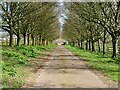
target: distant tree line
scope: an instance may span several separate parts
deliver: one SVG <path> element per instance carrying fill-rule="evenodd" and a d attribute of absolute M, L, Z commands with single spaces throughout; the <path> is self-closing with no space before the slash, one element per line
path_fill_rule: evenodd
<path fill-rule="evenodd" d="M 118 39 L 120 35 L 120 2 L 95 2 L 81 3 L 78 2 L 74 3 L 66 4 L 66 6 L 69 10 L 70 11 L 69 18 L 66 22 L 64 26 L 63 37 L 67 39 L 71 45 L 72 43 L 73 47 L 77 42 L 77 46 L 80 46 L 78 47 L 83 48 L 83 41 L 85 44 L 86 50 L 96 51 L 95 50 L 95 43 L 97 43 L 98 49 L 99 52 L 103 52 L 104 55 L 105 53 L 105 45 L 108 39 L 109 40 L 111 37 L 113 50 L 112 55 L 112 57 L 116 57 L 116 46 Z M 102 49 L 104 50 L 101 50 L 100 43 L 101 41 L 102 43 Z"/>
<path fill-rule="evenodd" d="M 55 9 L 55 3 L 39 2 L 1 2 L 0 5 L 2 9 L 1 18 L 2 16 L 2 26 L 0 28 L 1 28 L 7 32 L 8 32 L 10 37 L 9 42 L 9 46 L 13 47 L 14 45 L 14 37 L 12 36 L 16 35 L 17 37 L 17 44 L 18 46 L 21 45 L 21 41 L 22 37 L 24 39 L 23 44 L 26 45 L 43 45 L 45 43 L 49 44 L 48 43 L 57 38 L 58 38 L 58 32 L 59 34 L 57 27 L 57 19 Z"/>

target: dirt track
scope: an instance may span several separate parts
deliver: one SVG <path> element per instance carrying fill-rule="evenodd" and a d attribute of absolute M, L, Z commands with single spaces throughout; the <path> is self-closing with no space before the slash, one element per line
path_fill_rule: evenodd
<path fill-rule="evenodd" d="M 63 47 L 65 46 L 58 46 L 52 53 L 52 55 L 42 68 L 36 73 L 40 74 L 36 77 L 35 78 L 32 87 L 35 88 L 106 88 L 109 86 L 105 84 L 104 84 L 100 78 L 90 70 L 86 66 L 83 62 L 83 61 L 78 58 L 78 57 L 74 55 L 68 50 Z"/>

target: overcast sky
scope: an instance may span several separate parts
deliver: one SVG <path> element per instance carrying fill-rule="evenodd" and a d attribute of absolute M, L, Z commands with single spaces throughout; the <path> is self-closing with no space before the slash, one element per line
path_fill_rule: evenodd
<path fill-rule="evenodd" d="M 65 19 L 67 19 L 66 11 L 67 13 L 68 11 L 65 7 L 64 2 L 61 2 L 64 0 L 60 0 L 60 2 L 58 2 L 58 13 L 59 11 L 58 18 L 60 30 L 61 32 L 63 30 L 63 26 L 65 22 Z"/>

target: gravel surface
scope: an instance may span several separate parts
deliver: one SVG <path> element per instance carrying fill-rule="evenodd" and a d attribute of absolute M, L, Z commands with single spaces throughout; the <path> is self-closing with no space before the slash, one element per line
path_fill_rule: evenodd
<path fill-rule="evenodd" d="M 29 87 L 38 88 L 109 88 L 109 85 L 105 84 L 99 76 L 90 70 L 83 61 L 84 60 L 80 60 L 77 56 L 73 55 L 73 53 L 68 50 L 63 47 L 65 46 L 59 46 L 51 53 L 51 57 L 49 57 L 49 61 L 45 62 L 45 63 L 37 73 L 37 74 L 32 82 L 32 85 Z"/>

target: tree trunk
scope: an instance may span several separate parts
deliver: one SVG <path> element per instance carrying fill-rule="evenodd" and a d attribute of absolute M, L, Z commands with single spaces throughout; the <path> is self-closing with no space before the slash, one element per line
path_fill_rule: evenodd
<path fill-rule="evenodd" d="M 19 34 L 17 37 L 17 46 L 20 46 L 20 39 L 21 39 Z"/>
<path fill-rule="evenodd" d="M 78 39 L 78 46 L 80 49 L 80 41 Z"/>
<path fill-rule="evenodd" d="M 27 37 L 28 37 L 27 40 L 27 45 L 30 45 L 30 34 L 28 34 Z"/>
<path fill-rule="evenodd" d="M 37 37 L 37 45 L 39 45 L 39 37 Z"/>
<path fill-rule="evenodd" d="M 83 49 L 83 41 L 81 39 L 81 49 Z"/>
<path fill-rule="evenodd" d="M 104 31 L 104 35 L 103 46 L 103 54 L 105 54 L 105 47 L 106 39 L 106 35 L 107 33 L 105 29 Z"/>
<path fill-rule="evenodd" d="M 46 41 L 45 39 L 44 44 L 46 47 Z"/>
<path fill-rule="evenodd" d="M 10 24 L 9 22 L 10 26 L 10 37 L 9 46 L 12 47 L 14 46 L 14 39 L 13 34 L 14 36 L 14 32 L 13 29 L 14 31 L 13 26 L 12 17 L 10 20 Z"/>
<path fill-rule="evenodd" d="M 105 54 L 105 42 L 103 42 L 103 54 Z"/>
<path fill-rule="evenodd" d="M 37 45 L 37 37 L 35 35 L 35 45 Z"/>
<path fill-rule="evenodd" d="M 37 35 L 37 45 L 39 45 L 39 37 Z"/>
<path fill-rule="evenodd" d="M 101 51 L 100 44 L 100 40 L 98 38 L 98 51 L 100 52 Z"/>
<path fill-rule="evenodd" d="M 43 45 L 42 35 L 41 37 L 40 35 L 40 45 Z"/>
<path fill-rule="evenodd" d="M 35 37 L 35 45 L 37 45 L 37 37 Z"/>
<path fill-rule="evenodd" d="M 113 58 L 116 57 L 116 44 L 117 40 L 113 38 L 112 39 L 113 51 L 112 56 Z"/>
<path fill-rule="evenodd" d="M 86 43 L 86 50 L 88 50 L 88 40 Z"/>
<path fill-rule="evenodd" d="M 47 43 L 47 47 L 49 45 L 49 41 L 47 41 L 46 45 Z"/>
<path fill-rule="evenodd" d="M 9 46 L 12 47 L 13 47 L 14 40 L 13 37 L 13 30 L 11 28 L 10 33 L 10 39 Z"/>
<path fill-rule="evenodd" d="M 41 44 L 41 38 L 39 36 L 39 47 Z"/>
<path fill-rule="evenodd" d="M 92 51 L 95 51 L 95 46 L 94 45 L 95 43 L 92 39 Z"/>
<path fill-rule="evenodd" d="M 32 40 L 32 46 L 34 46 L 34 37 Z"/>
<path fill-rule="evenodd" d="M 42 40 L 42 44 L 44 47 L 45 43 L 45 40 L 43 38 Z"/>
<path fill-rule="evenodd" d="M 89 50 L 91 50 L 91 41 L 89 39 Z"/>
<path fill-rule="evenodd" d="M 17 46 L 20 46 L 20 38 L 21 40 L 20 33 L 20 21 L 16 22 L 18 23 L 18 27 L 17 38 Z M 19 16 L 18 15 L 18 17 L 19 17 Z"/>
<path fill-rule="evenodd" d="M 35 40 L 33 35 L 31 35 L 32 42 L 32 46 L 34 46 Z"/>
<path fill-rule="evenodd" d="M 26 41 L 27 37 L 26 39 L 26 34 L 24 34 L 24 45 L 26 45 Z"/>

